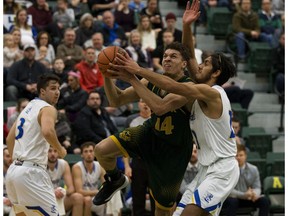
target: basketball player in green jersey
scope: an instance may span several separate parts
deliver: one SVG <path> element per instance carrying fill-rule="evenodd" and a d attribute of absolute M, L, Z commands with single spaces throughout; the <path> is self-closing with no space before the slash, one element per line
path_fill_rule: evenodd
<path fill-rule="evenodd" d="M 134 85 L 124 90 L 119 90 L 109 78 L 105 78 L 105 91 L 111 106 L 119 106 L 137 100 L 141 97 L 145 101 L 150 98 L 148 105 L 153 112 L 150 120 L 148 120 L 141 126 L 126 129 L 121 132 L 111 136 L 97 144 L 95 148 L 95 155 L 100 164 L 107 171 L 106 180 L 93 200 L 94 205 L 100 205 L 109 201 L 115 192 L 127 186 L 129 179 L 116 169 L 116 157 L 122 155 L 132 157 L 138 157 L 142 158 L 147 167 L 150 183 L 150 192 L 155 200 L 156 205 L 155 216 L 163 216 L 170 215 L 175 201 L 188 163 L 191 155 L 192 147 L 192 138 L 189 126 L 190 112 L 188 108 L 192 106 L 193 101 L 189 101 L 182 96 L 165 92 L 142 78 L 140 85 Z M 164 76 L 167 76 L 179 82 L 187 82 L 192 81 L 183 74 L 186 69 L 191 70 L 190 60 L 191 56 L 190 52 L 187 47 L 179 43 L 173 43 L 165 48 L 162 64 L 165 69 Z M 193 41 L 191 36 L 189 41 Z"/>

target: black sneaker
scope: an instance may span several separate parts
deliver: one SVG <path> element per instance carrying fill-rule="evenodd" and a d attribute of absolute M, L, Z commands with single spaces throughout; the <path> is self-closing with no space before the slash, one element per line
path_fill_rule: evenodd
<path fill-rule="evenodd" d="M 96 205 L 100 205 L 104 204 L 110 200 L 116 192 L 124 188 L 129 184 L 129 180 L 127 176 L 121 173 L 121 177 L 118 180 L 112 181 L 110 177 L 106 174 L 105 173 L 104 179 L 105 177 L 105 181 L 100 188 L 99 191 L 93 199 L 93 203 Z"/>

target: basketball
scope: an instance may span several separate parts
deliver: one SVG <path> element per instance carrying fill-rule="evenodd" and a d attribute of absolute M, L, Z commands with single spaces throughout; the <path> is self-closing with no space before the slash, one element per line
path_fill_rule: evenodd
<path fill-rule="evenodd" d="M 124 54 L 125 50 L 120 47 L 116 46 L 109 46 L 100 52 L 98 56 L 97 63 L 101 72 L 104 76 L 108 77 L 110 76 L 106 73 L 107 69 L 109 69 L 110 68 L 109 63 L 115 63 L 114 60 L 115 58 L 117 53 Z"/>

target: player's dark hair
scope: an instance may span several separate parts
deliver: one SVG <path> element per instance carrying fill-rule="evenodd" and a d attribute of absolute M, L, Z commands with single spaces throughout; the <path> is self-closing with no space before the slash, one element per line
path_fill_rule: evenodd
<path fill-rule="evenodd" d="M 216 84 L 221 86 L 228 81 L 229 78 L 236 76 L 237 72 L 236 73 L 236 68 L 234 64 L 230 58 L 221 53 L 215 53 L 211 55 L 212 67 L 212 71 L 215 72 L 218 70 L 222 71 L 221 72 L 217 79 Z"/>
<path fill-rule="evenodd" d="M 86 148 L 90 146 L 93 146 L 93 150 L 96 144 L 95 143 L 91 141 L 87 141 L 88 142 L 84 142 L 82 145 L 81 143 L 80 150 L 81 148 L 81 153 L 83 153 L 84 148 Z"/>
<path fill-rule="evenodd" d="M 183 45 L 182 43 L 176 42 L 172 42 L 171 44 L 167 45 L 164 51 L 164 53 L 167 49 L 171 49 L 179 51 L 183 59 L 188 62 L 191 58 L 191 53 L 187 46 Z"/>
<path fill-rule="evenodd" d="M 40 94 L 40 90 L 43 89 L 45 89 L 48 85 L 51 80 L 58 82 L 60 85 L 60 80 L 58 76 L 55 75 L 50 73 L 45 73 L 47 74 L 40 75 L 38 79 L 37 86 L 37 90 L 38 94 Z"/>

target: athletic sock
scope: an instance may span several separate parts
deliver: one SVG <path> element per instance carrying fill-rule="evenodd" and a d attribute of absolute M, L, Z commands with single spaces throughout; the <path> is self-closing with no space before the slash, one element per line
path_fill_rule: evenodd
<path fill-rule="evenodd" d="M 119 171 L 116 167 L 115 169 L 111 170 L 107 170 L 106 172 L 107 174 L 111 179 L 113 181 L 120 179 L 121 175 L 120 169 Z"/>

